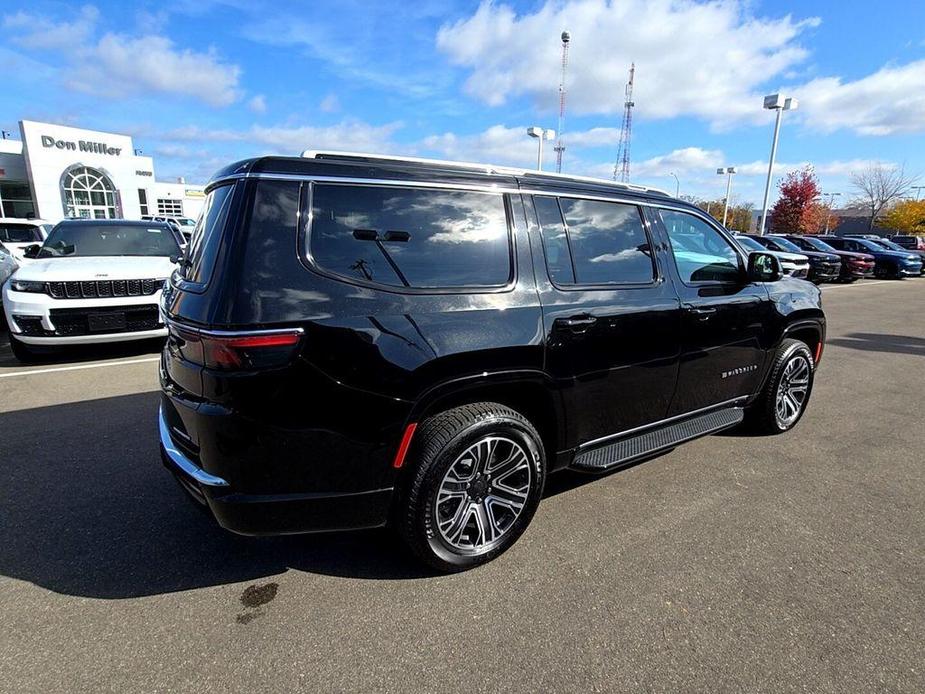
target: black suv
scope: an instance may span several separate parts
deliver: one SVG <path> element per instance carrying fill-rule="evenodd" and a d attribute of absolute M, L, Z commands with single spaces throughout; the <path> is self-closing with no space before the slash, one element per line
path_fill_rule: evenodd
<path fill-rule="evenodd" d="M 782 279 L 777 259 L 766 252 L 744 253 L 721 226 L 694 206 L 641 186 L 485 166 L 318 152 L 300 158 L 268 157 L 239 162 L 219 172 L 207 187 L 207 200 L 187 253 L 162 296 L 169 334 L 159 369 L 163 394 L 159 420 L 163 461 L 187 491 L 229 530 L 246 534 L 276 534 L 392 525 L 421 559 L 442 570 L 460 570 L 489 560 L 513 544 L 528 525 L 541 498 L 547 473 L 566 468 L 600 474 L 749 419 L 758 430 L 777 434 L 793 427 L 805 411 L 826 332 L 818 287 L 800 280 Z"/>

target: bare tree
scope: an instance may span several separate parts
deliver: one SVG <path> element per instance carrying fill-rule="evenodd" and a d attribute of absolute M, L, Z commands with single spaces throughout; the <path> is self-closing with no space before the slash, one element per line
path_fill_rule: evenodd
<path fill-rule="evenodd" d="M 896 168 L 886 167 L 879 163 L 868 165 L 865 170 L 851 174 L 850 179 L 852 185 L 856 192 L 855 204 L 868 211 L 868 228 L 872 229 L 876 220 L 883 210 L 893 201 L 909 195 L 911 187 L 917 181 L 917 177 L 906 175 L 904 167 Z"/>

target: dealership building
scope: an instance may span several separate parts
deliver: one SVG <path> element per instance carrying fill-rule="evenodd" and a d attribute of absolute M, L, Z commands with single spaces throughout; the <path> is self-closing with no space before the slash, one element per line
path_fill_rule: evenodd
<path fill-rule="evenodd" d="M 33 217 L 53 222 L 66 218 L 115 218 L 136 219 L 149 215 L 197 217 L 204 202 L 203 186 L 187 184 L 183 179 L 167 182 L 156 180 L 153 158 L 140 154 L 129 136 L 24 120 L 19 123 L 21 140 L 0 139 L 0 208 L 2 217 Z"/>

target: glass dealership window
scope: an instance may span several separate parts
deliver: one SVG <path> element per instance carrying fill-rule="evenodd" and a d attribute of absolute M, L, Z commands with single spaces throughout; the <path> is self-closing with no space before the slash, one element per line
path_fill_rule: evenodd
<path fill-rule="evenodd" d="M 158 215 L 165 216 L 183 216 L 183 212 L 182 201 L 177 199 L 163 198 L 159 198 L 157 201 L 157 205 Z"/>
<path fill-rule="evenodd" d="M 115 186 L 106 174 L 98 170 L 87 167 L 75 167 L 66 171 L 62 179 L 62 186 L 66 217 L 102 219 L 119 217 Z"/>
<path fill-rule="evenodd" d="M 0 182 L 0 216 L 5 217 L 26 218 L 35 217 L 35 207 L 28 183 L 6 181 L 8 182 Z"/>

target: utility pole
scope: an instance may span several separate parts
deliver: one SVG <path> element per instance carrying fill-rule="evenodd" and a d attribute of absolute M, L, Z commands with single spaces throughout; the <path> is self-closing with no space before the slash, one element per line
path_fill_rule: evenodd
<path fill-rule="evenodd" d="M 563 134 L 566 103 L 566 76 L 568 61 L 568 54 L 570 39 L 570 33 L 564 30 L 561 34 L 561 75 L 559 87 L 559 113 L 557 131 L 558 135 L 558 139 L 554 149 L 556 153 L 556 172 L 561 174 L 562 164 L 562 160 L 565 147 L 562 136 Z"/>
<path fill-rule="evenodd" d="M 635 66 L 633 61 L 629 73 L 629 79 L 625 89 L 624 113 L 618 150 L 618 157 L 614 167 L 613 180 L 628 183 L 630 176 L 630 156 L 632 125 L 632 110 L 635 105 L 632 97 L 633 93 Z"/>

